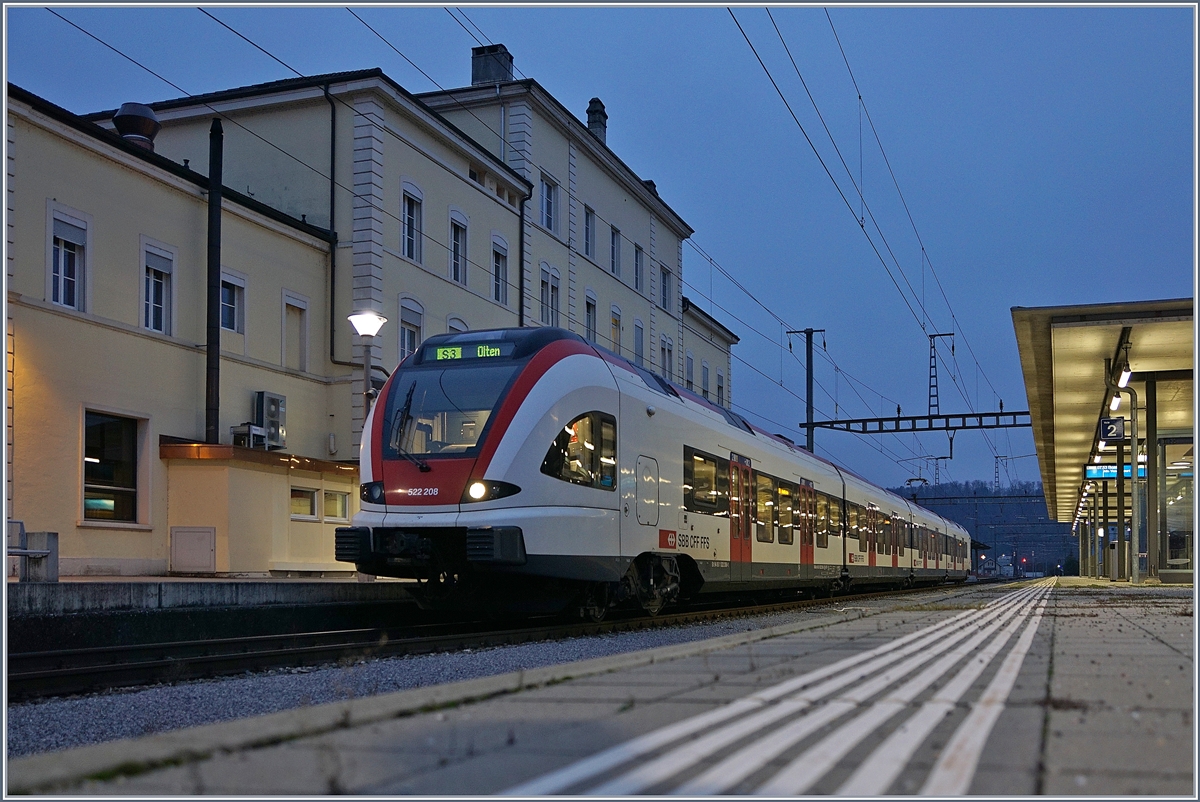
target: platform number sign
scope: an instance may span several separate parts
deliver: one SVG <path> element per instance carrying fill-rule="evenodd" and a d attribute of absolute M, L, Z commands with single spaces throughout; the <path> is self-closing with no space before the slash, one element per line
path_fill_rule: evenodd
<path fill-rule="evenodd" d="M 1107 441 L 1116 441 L 1125 439 L 1125 418 L 1121 417 L 1114 418 L 1101 418 L 1100 423 L 1100 439 Z"/>

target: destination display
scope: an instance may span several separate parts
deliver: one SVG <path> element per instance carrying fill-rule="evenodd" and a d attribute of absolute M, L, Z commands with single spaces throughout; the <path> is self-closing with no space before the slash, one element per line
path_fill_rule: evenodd
<path fill-rule="evenodd" d="M 503 358 L 510 356 L 515 348 L 515 343 L 511 342 L 499 341 L 500 342 L 468 343 L 452 345 L 433 345 L 427 346 L 424 355 L 424 361 L 470 361 Z"/>
<path fill-rule="evenodd" d="M 1086 467 L 1086 477 L 1089 479 L 1113 479 L 1117 478 L 1117 465 L 1092 465 Z M 1123 473 L 1125 478 L 1131 478 L 1131 466 L 1126 463 L 1123 467 Z M 1145 465 L 1139 465 L 1138 474 L 1140 478 L 1145 478 L 1146 474 L 1146 469 Z"/>

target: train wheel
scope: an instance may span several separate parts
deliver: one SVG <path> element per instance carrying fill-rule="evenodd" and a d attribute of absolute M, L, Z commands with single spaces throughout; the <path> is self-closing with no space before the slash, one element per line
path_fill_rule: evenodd
<path fill-rule="evenodd" d="M 608 583 L 595 583 L 589 587 L 584 596 L 583 604 L 580 610 L 581 617 L 591 622 L 598 623 L 605 619 L 610 603 L 610 593 Z"/>
<path fill-rule="evenodd" d="M 673 556 L 650 554 L 643 554 L 633 562 L 630 568 L 636 597 L 645 612 L 654 617 L 668 604 L 678 597 L 680 590 L 680 574 L 677 561 Z"/>

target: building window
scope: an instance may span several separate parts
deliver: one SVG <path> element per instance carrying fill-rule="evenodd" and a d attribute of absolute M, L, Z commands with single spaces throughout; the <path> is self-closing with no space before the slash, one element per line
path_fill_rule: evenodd
<path fill-rule="evenodd" d="M 662 376 L 669 380 L 672 378 L 673 344 L 668 338 L 660 337 L 660 368 Z"/>
<path fill-rule="evenodd" d="M 641 320 L 635 320 L 634 325 L 634 355 L 635 363 L 640 366 L 644 366 L 644 329 Z"/>
<path fill-rule="evenodd" d="M 406 189 L 403 194 L 402 225 L 402 236 L 401 249 L 403 256 L 417 263 L 422 262 L 422 202 L 419 196 L 412 194 Z"/>
<path fill-rule="evenodd" d="M 284 289 L 283 294 L 283 343 L 281 364 L 286 368 L 299 371 L 308 370 L 307 356 L 308 334 L 307 322 L 308 298 Z"/>
<path fill-rule="evenodd" d="M 292 487 L 290 495 L 290 514 L 292 519 L 317 519 L 317 499 L 318 491 L 314 489 Z"/>
<path fill-rule="evenodd" d="M 721 406 L 725 406 L 725 378 L 723 372 L 719 371 L 717 373 L 716 386 L 717 404 Z"/>
<path fill-rule="evenodd" d="M 149 246 L 143 251 L 144 273 L 144 304 L 143 325 L 147 329 L 165 334 L 171 334 L 171 281 L 173 261 L 170 253 Z"/>
<path fill-rule="evenodd" d="M 550 267 L 543 261 L 541 271 L 541 321 L 544 325 L 553 326 L 559 326 L 560 275 L 556 269 Z"/>
<path fill-rule="evenodd" d="M 493 299 L 502 304 L 507 305 L 508 299 L 507 252 L 507 247 L 493 239 Z"/>
<path fill-rule="evenodd" d="M 634 266 L 634 288 L 640 292 L 645 292 L 644 275 L 644 253 L 641 247 L 635 244 L 634 257 L 635 257 Z"/>
<path fill-rule="evenodd" d="M 328 520 L 334 520 L 343 521 L 348 520 L 349 515 L 348 498 L 348 493 L 344 492 L 330 491 L 326 490 L 324 493 L 324 518 Z"/>
<path fill-rule="evenodd" d="M 694 390 L 694 383 L 693 379 L 694 375 L 694 370 L 693 355 L 687 351 L 685 361 L 685 387 L 690 391 Z"/>
<path fill-rule="evenodd" d="M 243 279 L 223 273 L 221 283 L 221 328 L 227 330 L 239 333 L 244 333 L 244 305 L 245 283 Z"/>
<path fill-rule="evenodd" d="M 587 297 L 585 303 L 585 336 L 590 342 L 595 342 L 597 337 L 597 304 L 595 298 Z"/>
<path fill-rule="evenodd" d="M 661 267 L 660 272 L 660 307 L 669 312 L 672 312 L 672 304 L 673 294 L 671 273 L 665 267 Z"/>
<path fill-rule="evenodd" d="M 450 276 L 452 280 L 466 287 L 468 273 L 467 228 L 465 220 L 452 219 L 450 226 L 451 241 L 450 256 Z"/>
<path fill-rule="evenodd" d="M 399 353 L 401 362 L 415 352 L 422 339 L 423 313 L 423 307 L 418 303 L 410 299 L 405 298 L 400 301 Z"/>
<path fill-rule="evenodd" d="M 616 354 L 621 354 L 621 313 L 619 308 L 614 305 L 611 310 L 611 317 L 610 340 L 612 349 Z"/>
<path fill-rule="evenodd" d="M 709 399 L 709 364 L 704 360 L 701 367 L 701 390 L 703 398 Z"/>
<path fill-rule="evenodd" d="M 53 220 L 51 277 L 51 301 L 59 305 L 83 311 L 83 293 L 85 257 L 87 231 L 85 222 L 74 218 L 70 221 L 62 219 L 56 214 Z"/>
<path fill-rule="evenodd" d="M 544 174 L 540 179 L 541 195 L 541 223 L 543 227 L 552 232 L 557 230 L 557 185 Z"/>
<path fill-rule="evenodd" d="M 452 317 L 448 319 L 448 333 L 461 333 L 469 330 L 469 326 L 461 319 L 457 317 Z"/>
<path fill-rule="evenodd" d="M 621 274 L 621 231 L 614 226 L 610 227 L 610 246 L 611 250 L 610 263 L 610 270 L 612 274 L 619 277 Z"/>
<path fill-rule="evenodd" d="M 594 211 L 585 206 L 584 215 L 584 254 L 590 258 L 595 259 L 597 255 L 596 250 L 596 220 Z"/>
<path fill-rule="evenodd" d="M 138 467 L 137 462 L 137 420 L 88 411 L 85 416 L 84 471 L 84 519 L 136 522 L 138 509 L 137 490 Z"/>

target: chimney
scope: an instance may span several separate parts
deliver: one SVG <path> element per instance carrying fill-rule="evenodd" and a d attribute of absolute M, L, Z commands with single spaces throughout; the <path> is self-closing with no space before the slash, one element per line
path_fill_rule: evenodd
<path fill-rule="evenodd" d="M 513 59 L 504 44 L 494 44 L 472 48 L 472 86 L 492 84 L 513 81 Z"/>
<path fill-rule="evenodd" d="M 162 127 L 151 108 L 143 104 L 135 103 L 124 103 L 113 118 L 114 125 L 118 133 L 130 143 L 147 150 L 154 151 L 153 140 Z"/>
<path fill-rule="evenodd" d="M 587 125 L 592 134 L 598 138 L 602 143 L 606 143 L 606 125 L 608 116 L 603 103 L 599 98 L 593 97 L 590 101 L 587 110 Z"/>

